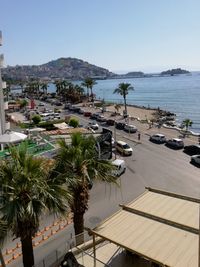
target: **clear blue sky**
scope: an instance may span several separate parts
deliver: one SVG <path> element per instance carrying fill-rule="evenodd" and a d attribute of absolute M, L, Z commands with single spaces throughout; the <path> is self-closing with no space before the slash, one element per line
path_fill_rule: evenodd
<path fill-rule="evenodd" d="M 123 71 L 138 70 L 147 72 L 164 70 L 169 68 L 180 67 L 192 70 L 200 70 L 200 0 L 0 0 L 0 28 L 3 34 L 3 46 L 0 51 L 4 53 L 5 63 L 9 65 L 41 64 L 60 57 L 75 57 L 117 72 Z"/>

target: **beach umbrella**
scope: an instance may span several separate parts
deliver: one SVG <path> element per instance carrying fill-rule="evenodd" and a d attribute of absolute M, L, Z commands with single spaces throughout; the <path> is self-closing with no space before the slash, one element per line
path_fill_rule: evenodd
<path fill-rule="evenodd" d="M 27 135 L 17 132 L 11 131 L 7 131 L 2 135 L 0 135 L 0 144 L 10 144 L 19 142 L 25 140 L 27 137 Z"/>

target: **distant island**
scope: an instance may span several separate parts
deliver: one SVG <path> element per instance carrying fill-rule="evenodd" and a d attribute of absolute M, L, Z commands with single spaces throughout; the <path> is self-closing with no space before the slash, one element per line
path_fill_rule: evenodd
<path fill-rule="evenodd" d="M 140 77 L 144 77 L 145 76 L 143 72 L 139 71 L 134 71 L 136 72 L 129 72 L 126 74 L 124 74 L 124 77 L 129 78 L 130 77 L 131 78 L 135 78 L 136 76 L 136 78 Z"/>
<path fill-rule="evenodd" d="M 115 75 L 115 74 L 104 68 L 96 66 L 80 59 L 67 57 L 69 58 L 60 58 L 41 65 L 25 65 L 9 66 L 3 69 L 2 70 L 2 75 L 4 79 L 17 79 L 21 80 L 36 79 L 60 79 L 81 80 L 87 77 L 90 77 L 96 79 L 106 79 L 111 77 Z"/>
<path fill-rule="evenodd" d="M 181 74 L 186 74 L 191 73 L 189 71 L 181 69 L 182 68 L 176 68 L 178 69 L 173 69 L 161 72 L 160 75 L 172 75 L 170 76 Z"/>

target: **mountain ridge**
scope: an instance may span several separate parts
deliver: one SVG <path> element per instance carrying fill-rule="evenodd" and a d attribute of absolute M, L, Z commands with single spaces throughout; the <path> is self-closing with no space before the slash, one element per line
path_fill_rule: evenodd
<path fill-rule="evenodd" d="M 104 78 L 108 78 L 114 76 L 115 74 L 111 72 L 107 69 L 89 63 L 80 59 L 69 57 L 65 58 L 63 57 L 56 59 L 40 65 L 23 65 L 9 66 L 1 70 L 4 77 L 14 79 L 21 79 L 26 80 L 31 78 L 35 78 L 39 79 L 46 78 L 53 79 L 58 78 L 73 79 L 71 80 L 78 79 L 83 79 L 87 77 L 97 78 L 99 77 Z"/>

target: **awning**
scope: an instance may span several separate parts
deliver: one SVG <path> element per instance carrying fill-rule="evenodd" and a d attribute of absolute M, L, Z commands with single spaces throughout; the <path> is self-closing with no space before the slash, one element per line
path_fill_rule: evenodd
<path fill-rule="evenodd" d="M 109 218 L 91 231 L 94 235 L 98 236 L 130 251 L 146 258 L 163 266 L 178 267 L 197 267 L 199 254 L 198 252 L 199 234 L 199 210 L 200 200 L 154 189 L 150 189 L 131 203 L 125 206 L 123 204 L 121 210 Z"/>
<path fill-rule="evenodd" d="M 0 135 L 0 144 L 7 144 L 19 142 L 25 140 L 27 137 L 27 135 L 17 132 L 11 131 L 6 131 L 6 133 L 2 135 Z"/>

